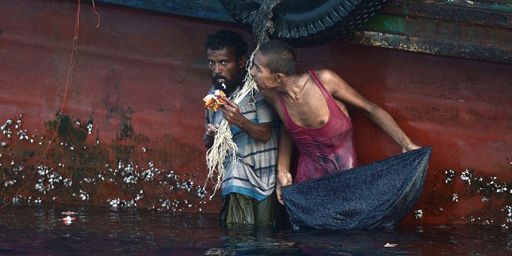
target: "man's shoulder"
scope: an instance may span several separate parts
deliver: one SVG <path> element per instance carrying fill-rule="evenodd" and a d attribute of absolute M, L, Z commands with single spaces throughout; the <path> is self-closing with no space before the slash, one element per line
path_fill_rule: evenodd
<path fill-rule="evenodd" d="M 340 89 L 345 87 L 347 85 L 343 78 L 338 74 L 332 70 L 330 69 L 321 69 L 316 71 L 316 74 L 318 79 L 322 84 L 330 93 L 334 93 L 335 91 L 339 91 Z"/>
<path fill-rule="evenodd" d="M 321 80 L 325 80 L 328 81 L 332 79 L 335 79 L 340 77 L 337 73 L 330 69 L 320 69 L 315 71 L 317 75 Z"/>

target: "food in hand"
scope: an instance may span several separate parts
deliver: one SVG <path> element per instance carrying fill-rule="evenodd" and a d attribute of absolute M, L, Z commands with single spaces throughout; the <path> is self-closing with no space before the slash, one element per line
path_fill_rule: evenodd
<path fill-rule="evenodd" d="M 206 95 L 203 99 L 203 100 L 205 103 L 205 108 L 208 109 L 215 111 L 217 111 L 221 106 L 225 104 L 225 101 L 222 99 L 226 96 L 223 91 L 219 90 L 214 90 L 213 93 Z"/>

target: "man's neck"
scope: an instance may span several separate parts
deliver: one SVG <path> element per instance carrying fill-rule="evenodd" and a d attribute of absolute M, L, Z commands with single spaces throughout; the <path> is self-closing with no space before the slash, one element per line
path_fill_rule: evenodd
<path fill-rule="evenodd" d="M 232 84 L 233 85 L 227 85 L 227 88 L 223 90 L 227 97 L 231 97 L 232 95 L 238 88 L 243 86 L 243 80 L 242 82 L 241 80 L 237 82 Z"/>
<path fill-rule="evenodd" d="M 287 77 L 285 81 L 283 81 L 283 92 L 290 100 L 295 101 L 300 100 L 302 97 L 305 89 L 309 80 L 309 78 L 304 76 L 298 75 L 293 75 L 295 76 L 291 76 Z"/>

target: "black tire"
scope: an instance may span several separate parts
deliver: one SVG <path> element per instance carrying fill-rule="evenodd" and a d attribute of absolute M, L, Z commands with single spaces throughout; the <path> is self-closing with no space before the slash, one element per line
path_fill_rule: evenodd
<path fill-rule="evenodd" d="M 357 29 L 380 9 L 386 0 L 304 0 L 300 1 L 288 0 L 284 0 L 274 8 L 273 22 L 275 27 L 275 32 L 269 38 L 285 40 L 296 46 L 312 45 L 322 43 L 332 39 L 345 36 L 350 32 Z M 261 0 L 219 0 L 235 21 L 245 26 L 251 30 L 254 19 L 254 15 L 259 8 Z"/>

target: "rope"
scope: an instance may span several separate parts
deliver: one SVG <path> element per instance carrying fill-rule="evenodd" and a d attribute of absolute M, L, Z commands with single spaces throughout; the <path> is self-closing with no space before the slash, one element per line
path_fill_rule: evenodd
<path fill-rule="evenodd" d="M 210 179 L 215 184 L 213 190 L 210 200 L 212 199 L 216 192 L 220 188 L 225 173 L 224 162 L 227 157 L 232 162 L 236 164 L 237 162 L 237 154 L 238 149 L 236 144 L 233 142 L 229 124 L 225 119 L 220 124 L 215 135 L 213 145 L 207 150 L 206 159 L 208 170 L 208 174 L 205 183 L 205 188 Z M 233 102 L 238 104 L 250 93 L 254 93 L 255 90 L 258 90 L 255 82 L 250 73 L 251 64 L 258 47 L 253 52 L 246 68 L 247 70 L 242 89 L 237 92 L 233 95 Z"/>
<path fill-rule="evenodd" d="M 58 132 L 58 127 L 60 126 L 61 120 L 60 116 L 62 116 L 64 111 L 65 104 L 67 100 L 69 86 L 72 80 L 72 74 L 75 64 L 75 57 L 77 53 L 77 44 L 79 36 L 80 20 L 80 16 L 81 8 L 80 10 L 81 1 L 77 0 L 77 8 L 75 18 L 74 35 L 72 43 L 72 48 L 68 64 L 68 68 L 66 72 L 66 80 L 61 105 L 59 109 L 59 113 L 56 128 L 52 135 L 47 147 L 40 158 L 37 166 L 40 166 L 45 158 L 51 147 L 51 142 L 53 142 L 57 136 Z M 23 185 L 18 189 L 14 196 L 15 197 L 19 195 L 27 186 L 34 176 L 36 172 L 33 172 L 27 179 Z M 93 10 L 97 17 L 97 29 L 100 25 L 100 16 L 95 7 L 95 2 L 96 1 L 92 0 Z M 4 209 L 8 204 L 5 204 L 0 207 L 0 210 Z"/>
<path fill-rule="evenodd" d="M 231 133 L 228 122 L 223 120 L 220 124 L 216 134 L 214 138 L 214 142 L 211 148 L 207 150 L 206 159 L 208 170 L 208 175 L 205 184 L 205 188 L 209 180 L 213 181 L 214 185 L 212 195 L 210 196 L 210 200 L 212 199 L 216 192 L 221 186 L 225 172 L 224 161 L 227 159 L 236 165 L 237 163 L 237 145 L 233 142 Z M 253 62 L 254 56 L 261 44 L 269 40 L 268 34 L 270 35 L 274 32 L 274 28 L 272 20 L 273 14 L 273 8 L 283 0 L 265 0 L 256 13 L 253 25 L 253 31 L 257 38 L 257 47 L 252 53 L 249 61 L 246 67 L 247 71 L 242 89 L 235 94 L 233 100 L 237 105 L 249 93 L 258 90 L 255 82 L 250 74 L 250 70 Z"/>

